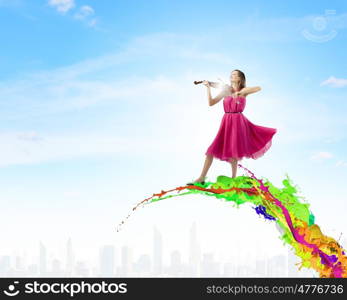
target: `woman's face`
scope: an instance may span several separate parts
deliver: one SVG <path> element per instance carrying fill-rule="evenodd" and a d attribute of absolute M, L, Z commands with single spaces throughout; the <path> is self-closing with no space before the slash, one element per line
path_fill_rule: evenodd
<path fill-rule="evenodd" d="M 238 71 L 233 71 L 230 76 L 230 79 L 231 83 L 236 83 L 240 81 L 240 77 L 239 76 Z"/>

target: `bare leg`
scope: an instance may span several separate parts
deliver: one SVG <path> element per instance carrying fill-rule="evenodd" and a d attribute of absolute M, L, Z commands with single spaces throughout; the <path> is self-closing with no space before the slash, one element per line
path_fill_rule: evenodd
<path fill-rule="evenodd" d="M 213 156 L 208 154 L 207 153 L 205 160 L 202 172 L 201 173 L 201 174 L 198 179 L 197 179 L 193 182 L 204 181 L 208 171 L 213 161 Z"/>
<path fill-rule="evenodd" d="M 236 176 L 237 170 L 237 166 L 238 160 L 234 158 L 230 158 L 230 161 L 232 169 L 232 178 L 235 178 Z"/>

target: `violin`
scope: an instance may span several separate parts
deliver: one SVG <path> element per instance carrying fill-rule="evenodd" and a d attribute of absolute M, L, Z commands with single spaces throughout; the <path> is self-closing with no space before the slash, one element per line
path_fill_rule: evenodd
<path fill-rule="evenodd" d="M 221 86 L 221 83 L 216 82 L 208 81 L 209 85 L 210 86 L 214 88 L 217 88 Z M 202 83 L 204 81 L 194 81 L 194 84 L 197 85 Z"/>
<path fill-rule="evenodd" d="M 218 82 L 208 81 L 210 87 L 217 88 L 227 87 L 228 85 L 223 82 Z M 194 81 L 194 84 L 197 85 L 202 83 L 204 81 Z"/>

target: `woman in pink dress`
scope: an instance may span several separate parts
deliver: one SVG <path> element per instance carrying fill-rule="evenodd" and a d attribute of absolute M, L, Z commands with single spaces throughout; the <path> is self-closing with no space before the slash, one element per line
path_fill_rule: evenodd
<path fill-rule="evenodd" d="M 236 177 L 238 161 L 244 158 L 249 158 L 256 159 L 262 156 L 271 147 L 273 135 L 277 132 L 277 129 L 256 125 L 249 121 L 242 113 L 245 107 L 246 101 L 246 97 L 250 94 L 260 91 L 261 87 L 246 87 L 246 79 L 243 72 L 237 69 L 232 72 L 230 78 L 231 86 L 226 85 L 220 93 L 216 97 L 212 98 L 210 88 L 210 83 L 206 80 L 202 82 L 207 88 L 208 101 L 210 106 L 217 104 L 220 100 L 224 98 L 223 103 L 225 113 L 223 117 L 217 134 L 211 145 L 208 147 L 204 164 L 201 174 L 193 183 L 187 183 L 191 185 L 198 182 L 204 184 L 206 176 L 214 158 L 224 161 L 230 162 L 232 170 L 232 178 Z"/>

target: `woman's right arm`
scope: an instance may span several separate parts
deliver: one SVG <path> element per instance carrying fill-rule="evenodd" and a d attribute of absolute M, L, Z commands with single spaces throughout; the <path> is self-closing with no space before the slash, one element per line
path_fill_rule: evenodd
<path fill-rule="evenodd" d="M 216 104 L 222 99 L 226 96 L 226 94 L 227 90 L 225 89 L 222 90 L 217 96 L 213 98 L 211 94 L 211 90 L 209 85 L 205 85 L 207 86 L 207 94 L 208 98 L 209 106 L 212 106 Z"/>

